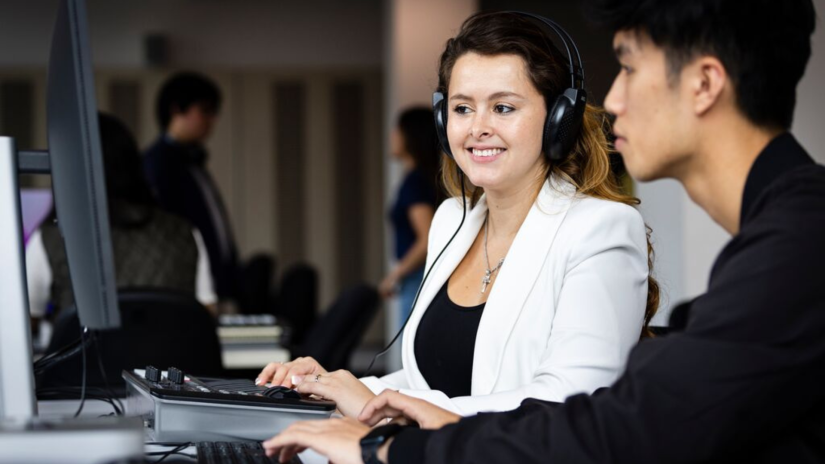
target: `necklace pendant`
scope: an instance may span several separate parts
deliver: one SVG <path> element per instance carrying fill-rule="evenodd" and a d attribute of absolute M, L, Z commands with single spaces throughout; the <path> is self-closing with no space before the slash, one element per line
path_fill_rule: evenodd
<path fill-rule="evenodd" d="M 490 282 L 490 275 L 489 270 L 486 275 L 482 278 L 482 284 L 481 293 L 484 294 L 488 285 Z"/>

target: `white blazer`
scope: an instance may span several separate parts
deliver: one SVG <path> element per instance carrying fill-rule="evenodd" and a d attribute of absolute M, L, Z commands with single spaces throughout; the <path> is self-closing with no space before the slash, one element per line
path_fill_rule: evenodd
<path fill-rule="evenodd" d="M 419 323 L 433 299 L 464 257 L 482 227 L 487 211 L 485 195 L 467 214 L 464 225 L 434 267 L 422 288 L 403 337 L 402 354 L 403 369 L 381 378 L 369 377 L 361 380 L 376 394 L 388 388 L 420 398 L 462 415 L 470 415 L 483 411 L 502 411 L 514 409 L 527 397 L 559 402 L 575 393 L 591 393 L 614 382 L 622 372 L 629 352 L 640 336 L 646 303 L 648 275 L 646 229 L 640 213 L 629 205 L 575 194 L 575 187 L 565 181 L 553 179 L 545 183 L 514 240 L 489 296 L 479 324 L 474 350 L 471 396 L 449 398 L 442 392 L 430 389 L 416 363 L 414 343 Z M 426 269 L 445 246 L 462 219 L 462 204 L 459 198 L 446 201 L 437 209 L 430 230 Z"/>

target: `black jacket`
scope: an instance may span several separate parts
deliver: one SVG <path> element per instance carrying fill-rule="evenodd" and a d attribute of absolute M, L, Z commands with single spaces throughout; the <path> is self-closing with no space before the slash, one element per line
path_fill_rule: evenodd
<path fill-rule="evenodd" d="M 237 249 L 229 220 L 219 192 L 205 167 L 206 153 L 200 146 L 179 144 L 172 141 L 165 136 L 161 136 L 146 152 L 144 158 L 144 166 L 148 180 L 161 206 L 166 210 L 187 219 L 202 235 L 208 254 L 216 292 L 221 300 L 236 297 L 238 265 Z"/>
<path fill-rule="evenodd" d="M 757 158 L 747 179 L 743 199 L 740 232 L 727 244 L 713 267 L 708 292 L 694 301 L 685 332 L 641 342 L 631 353 L 625 373 L 612 387 L 592 396 L 578 394 L 559 406 L 529 399 L 514 411 L 496 414 L 480 414 L 434 432 L 409 429 L 397 436 L 390 449 L 390 462 L 462 463 L 507 462 L 532 463 L 825 463 L 825 167 L 816 165 L 789 133 L 775 138 Z"/>

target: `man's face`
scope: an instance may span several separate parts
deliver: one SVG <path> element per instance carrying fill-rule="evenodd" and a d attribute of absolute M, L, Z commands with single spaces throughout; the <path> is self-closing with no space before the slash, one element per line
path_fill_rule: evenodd
<path fill-rule="evenodd" d="M 184 136 L 188 141 L 204 142 L 211 133 L 217 116 L 214 111 L 208 111 L 202 104 L 196 103 L 189 106 L 186 111 L 174 113 L 176 117 L 182 122 L 180 126 L 183 130 Z"/>
<path fill-rule="evenodd" d="M 614 132 L 617 137 L 615 147 L 621 154 L 628 172 L 637 180 L 646 181 L 669 177 L 677 177 L 688 159 L 691 151 L 693 114 L 689 104 L 689 91 L 678 76 L 669 77 L 665 53 L 644 34 L 635 32 L 621 31 L 614 36 L 614 49 L 622 68 L 617 76 L 605 100 L 605 109 L 616 116 Z"/>

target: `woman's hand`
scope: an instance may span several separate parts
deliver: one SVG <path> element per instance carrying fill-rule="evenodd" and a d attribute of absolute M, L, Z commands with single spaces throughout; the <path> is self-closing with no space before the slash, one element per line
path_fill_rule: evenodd
<path fill-rule="evenodd" d="M 391 390 L 386 390 L 368 402 L 357 418 L 368 425 L 373 426 L 384 420 L 389 419 L 400 422 L 417 422 L 422 429 L 438 429 L 448 424 L 456 422 L 462 417 L 432 404 L 424 400 L 416 398 Z"/>
<path fill-rule="evenodd" d="M 292 388 L 298 383 L 293 380 L 304 376 L 313 377 L 319 374 L 325 374 L 328 372 L 316 361 L 310 357 L 301 357 L 286 363 L 273 362 L 267 365 L 258 376 L 255 381 L 255 385 L 263 385 L 269 383 L 275 386 L 280 385 Z"/>
<path fill-rule="evenodd" d="M 387 274 L 381 282 L 378 287 L 378 292 L 382 298 L 388 298 L 392 296 L 396 293 L 399 283 L 400 278 L 397 274 L 395 269 L 388 274 Z"/>
<path fill-rule="evenodd" d="M 360 440 L 369 432 L 370 428 L 351 418 L 338 419 L 318 420 L 295 422 L 279 434 L 263 443 L 267 456 L 278 456 L 280 462 L 284 463 L 289 461 L 298 453 L 309 447 L 336 464 L 362 464 Z"/>
<path fill-rule="evenodd" d="M 298 380 L 296 390 L 301 393 L 319 396 L 336 402 L 338 410 L 345 416 L 354 418 L 375 395 L 359 380 L 352 374 L 345 370 L 339 370 L 331 373 L 321 373 L 313 375 L 306 375 L 301 378 L 295 378 Z"/>

